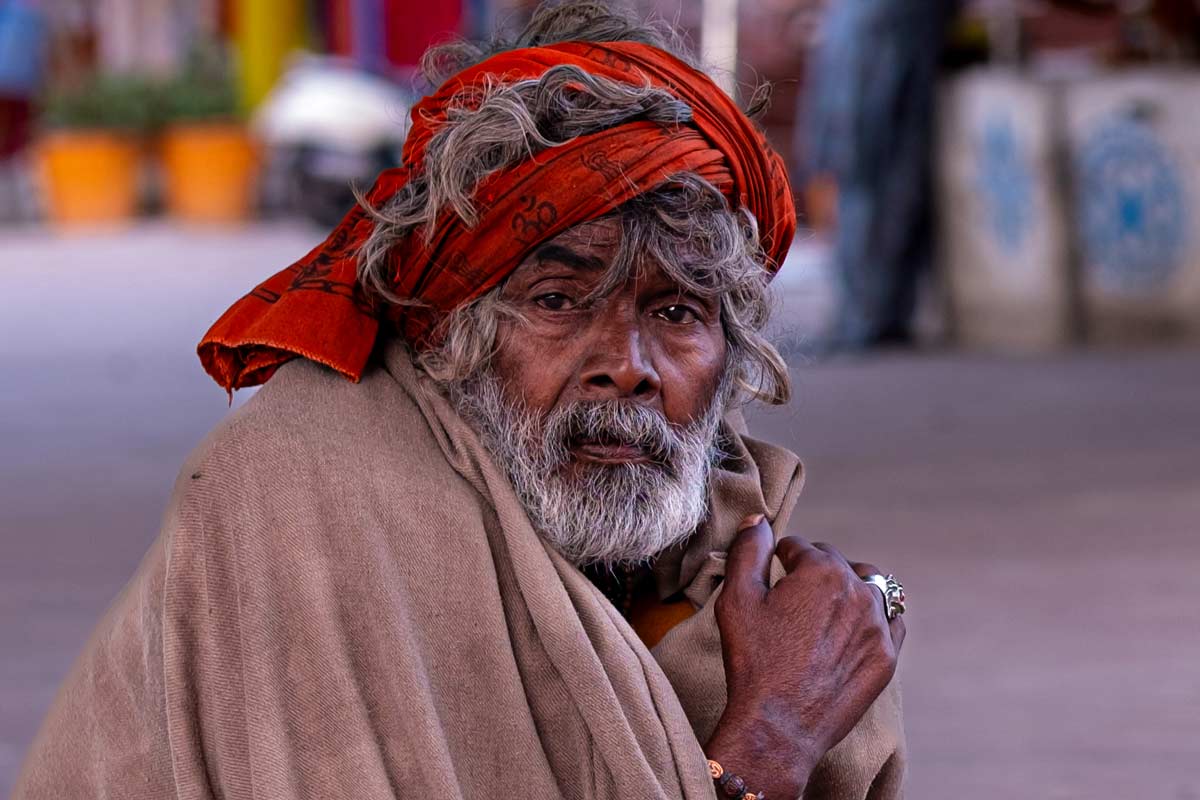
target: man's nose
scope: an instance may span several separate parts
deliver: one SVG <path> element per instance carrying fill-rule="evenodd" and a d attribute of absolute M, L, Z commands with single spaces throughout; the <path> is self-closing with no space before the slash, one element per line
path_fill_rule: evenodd
<path fill-rule="evenodd" d="M 614 320 L 605 323 L 580 374 L 581 393 L 584 400 L 632 399 L 646 402 L 658 396 L 661 388 L 661 380 L 645 350 L 644 343 L 636 320 Z"/>

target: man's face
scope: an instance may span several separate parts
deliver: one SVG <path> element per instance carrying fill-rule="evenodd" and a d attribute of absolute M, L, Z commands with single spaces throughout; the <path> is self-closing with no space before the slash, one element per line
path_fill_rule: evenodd
<path fill-rule="evenodd" d="M 494 370 L 515 400 L 543 414 L 573 402 L 618 400 L 640 404 L 661 414 L 674 426 L 687 426 L 701 417 L 711 406 L 725 366 L 726 348 L 718 300 L 690 295 L 653 264 L 610 294 L 587 306 L 583 302 L 615 257 L 621 233 L 619 220 L 608 218 L 574 227 L 539 247 L 515 270 L 502 291 L 502 298 L 517 309 L 527 322 L 507 320 L 499 332 Z M 616 462 L 636 456 L 618 449 L 582 446 L 572 449 L 580 461 Z"/>
<path fill-rule="evenodd" d="M 647 265 L 610 291 L 595 293 L 618 250 L 621 225 L 616 219 L 583 224 L 542 245 L 514 272 L 501 291 L 501 300 L 518 314 L 503 316 L 497 335 L 497 349 L 488 372 L 464 383 L 458 393 L 460 408 L 472 419 L 509 477 L 535 528 L 575 564 L 640 562 L 687 538 L 707 514 L 709 473 L 719 453 L 715 436 L 727 401 L 726 346 L 718 300 L 697 296 L 672 280 L 657 266 Z"/>

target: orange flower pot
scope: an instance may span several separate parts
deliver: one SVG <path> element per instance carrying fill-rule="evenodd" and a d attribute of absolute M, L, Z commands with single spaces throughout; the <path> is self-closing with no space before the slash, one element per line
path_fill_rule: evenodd
<path fill-rule="evenodd" d="M 43 188 L 49 218 L 55 223 L 64 225 L 110 223 L 130 219 L 137 209 L 139 160 L 139 142 L 130 136 L 102 131 L 77 130 L 47 132 L 39 141 L 35 157 Z"/>
<path fill-rule="evenodd" d="M 192 222 L 235 222 L 248 219 L 252 208 L 259 163 L 256 145 L 244 127 L 230 123 L 196 123 L 175 125 L 164 131 L 161 145 L 167 210 L 174 216 Z"/>

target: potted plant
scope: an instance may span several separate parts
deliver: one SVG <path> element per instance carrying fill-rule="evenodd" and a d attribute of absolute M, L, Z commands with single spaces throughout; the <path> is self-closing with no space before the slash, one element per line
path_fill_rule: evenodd
<path fill-rule="evenodd" d="M 140 76 L 95 75 L 73 86 L 53 88 L 42 101 L 41 130 L 35 149 L 35 161 L 43 187 L 49 218 L 60 224 L 116 222 L 131 217 L 137 209 L 140 155 L 143 137 L 152 120 L 153 86 Z"/>
<path fill-rule="evenodd" d="M 195 52 L 177 76 L 160 87 L 159 113 L 164 124 L 161 141 L 166 205 L 169 212 L 182 219 L 203 222 L 229 222 L 242 220 L 249 216 L 253 205 L 258 167 L 257 147 L 240 115 L 236 86 L 217 51 L 209 49 Z"/>

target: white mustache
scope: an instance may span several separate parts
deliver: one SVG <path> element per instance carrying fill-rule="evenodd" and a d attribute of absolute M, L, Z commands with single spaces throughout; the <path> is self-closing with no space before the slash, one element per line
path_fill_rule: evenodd
<path fill-rule="evenodd" d="M 687 426 L 672 425 L 659 411 L 628 400 L 570 403 L 544 413 L 509 400 L 496 376 L 487 374 L 457 387 L 454 400 L 459 410 L 471 421 L 510 480 L 536 531 L 575 565 L 639 563 L 686 539 L 707 514 L 709 473 L 721 455 L 718 430 L 727 395 L 720 390 L 705 414 Z M 645 461 L 611 464 L 584 464 L 581 470 L 564 469 L 573 460 L 572 446 L 587 440 L 637 447 L 648 456 Z"/>
<path fill-rule="evenodd" d="M 550 413 L 544 423 L 543 433 L 549 459 L 562 462 L 569 458 L 569 450 L 572 445 L 583 441 L 618 444 L 638 448 L 655 464 L 670 471 L 685 445 L 685 435 L 658 412 L 644 406 L 626 401 L 608 401 L 604 402 L 576 402 Z"/>

